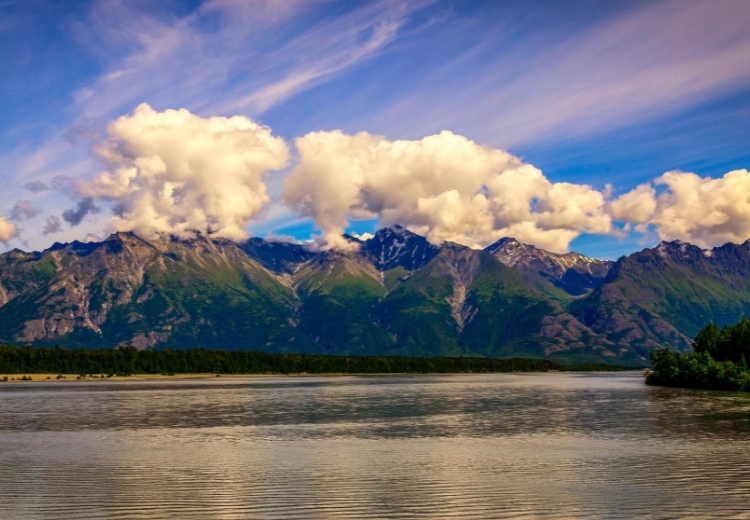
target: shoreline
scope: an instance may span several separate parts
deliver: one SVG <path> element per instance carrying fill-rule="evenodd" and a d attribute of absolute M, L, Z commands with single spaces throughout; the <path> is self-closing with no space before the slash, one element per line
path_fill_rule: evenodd
<path fill-rule="evenodd" d="M 78 374 L 55 374 L 46 373 L 40 374 L 28 373 L 26 374 L 0 374 L 0 386 L 4 383 L 72 382 L 91 381 L 99 382 L 114 381 L 120 382 L 127 381 L 174 380 L 207 379 L 234 378 L 292 377 L 347 376 L 366 376 L 405 375 L 404 373 L 396 374 L 385 373 L 379 374 L 328 373 L 322 374 L 299 373 L 289 374 L 279 373 L 257 374 L 226 374 L 206 373 L 177 373 L 173 375 L 161 374 L 137 374 L 129 376 L 120 376 L 116 375 L 109 377 L 105 374 L 94 374 L 90 376 L 82 377 Z M 8 376 L 7 382 L 3 379 Z"/>
<path fill-rule="evenodd" d="M 142 382 L 149 381 L 182 380 L 224 379 L 284 377 L 294 378 L 311 377 L 342 377 L 346 376 L 361 377 L 375 377 L 413 375 L 440 375 L 497 374 L 520 374 L 569 373 L 611 373 L 616 372 L 603 370 L 597 371 L 574 370 L 568 371 L 550 370 L 546 372 L 536 371 L 495 372 L 433 372 L 425 373 L 417 372 L 371 373 L 345 373 L 341 372 L 325 373 L 304 373 L 227 374 L 205 373 L 177 373 L 173 375 L 161 374 L 139 374 L 128 376 L 113 376 L 109 377 L 105 374 L 94 374 L 90 376 L 82 377 L 78 374 L 29 373 L 23 374 L 0 374 L 0 389 L 4 384 L 25 383 L 43 383 L 96 382 Z M 618 373 L 625 372 L 642 372 L 642 369 L 616 371 Z"/>

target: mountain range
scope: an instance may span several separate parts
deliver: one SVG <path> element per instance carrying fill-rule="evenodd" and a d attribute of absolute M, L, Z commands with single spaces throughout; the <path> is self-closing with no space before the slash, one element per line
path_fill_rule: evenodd
<path fill-rule="evenodd" d="M 239 243 L 199 235 L 187 241 L 170 237 L 149 241 L 130 233 L 115 233 L 102 242 L 57 244 L 42 252 L 28 253 L 15 249 L 0 256 L 0 342 L 69 347 L 211 348 L 360 355 L 543 357 L 569 363 L 600 362 L 635 365 L 645 364 L 649 350 L 665 347 L 689 351 L 692 337 L 707 323 L 731 324 L 750 309 L 750 242 L 705 250 L 684 242 L 665 242 L 613 262 L 593 259 L 576 253 L 554 254 L 506 237 L 482 251 L 447 242 L 438 246 L 398 225 L 380 230 L 367 241 L 347 235 L 351 248 L 314 252 L 299 244 L 253 239 Z"/>

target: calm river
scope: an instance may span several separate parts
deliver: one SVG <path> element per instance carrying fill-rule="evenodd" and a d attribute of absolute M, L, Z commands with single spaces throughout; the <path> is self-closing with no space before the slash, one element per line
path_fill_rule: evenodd
<path fill-rule="evenodd" d="M 0 385 L 0 519 L 47 518 L 309 519 L 600 518 L 750 518 L 750 397 L 739 394 L 645 387 L 641 374 L 548 374 L 529 374 L 279 378 L 223 378 L 193 381 L 24 383 Z"/>

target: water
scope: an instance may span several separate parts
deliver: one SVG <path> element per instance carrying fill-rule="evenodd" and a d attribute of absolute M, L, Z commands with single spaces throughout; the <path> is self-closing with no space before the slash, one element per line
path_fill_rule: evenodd
<path fill-rule="evenodd" d="M 0 518 L 183 519 L 329 519 L 656 518 L 750 518 L 750 397 L 739 394 L 645 387 L 641 374 L 549 374 L 518 374 L 303 378 L 227 378 L 189 381 L 28 383 L 0 385 Z"/>

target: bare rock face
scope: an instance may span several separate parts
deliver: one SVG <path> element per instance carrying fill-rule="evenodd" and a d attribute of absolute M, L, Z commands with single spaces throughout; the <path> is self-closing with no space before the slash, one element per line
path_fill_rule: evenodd
<path fill-rule="evenodd" d="M 133 293 L 142 285 L 146 270 L 159 254 L 150 245 L 133 235 L 119 233 L 99 244 L 88 244 L 74 243 L 64 247 L 56 246 L 44 252 L 37 263 L 51 265 L 49 280 L 35 291 L 27 292 L 8 304 L 13 309 L 34 314 L 35 307 L 45 315 L 41 320 L 30 320 L 24 324 L 24 331 L 19 337 L 20 341 L 49 340 L 71 333 L 76 328 L 84 329 L 98 336 L 102 335 L 101 325 L 106 322 L 108 315 L 113 308 L 129 303 Z"/>
<path fill-rule="evenodd" d="M 131 233 L 117 233 L 100 243 L 56 244 L 45 252 L 22 256 L 16 253 L 0 255 L 0 285 L 5 302 L 0 308 L 1 325 L 0 337 L 9 341 L 52 345 L 59 343 L 75 346 L 114 346 L 126 344 L 143 348 L 168 345 L 175 335 L 182 338 L 171 346 L 196 346 L 198 336 L 221 337 L 197 323 L 215 322 L 218 315 L 248 306 L 266 311 L 249 316 L 242 312 L 257 338 L 267 334 L 284 336 L 284 330 L 268 331 L 273 322 L 287 322 L 286 315 L 294 295 L 233 242 L 210 240 L 204 237 L 183 241 L 167 238 L 159 241 L 146 241 Z"/>
<path fill-rule="evenodd" d="M 594 259 L 578 253 L 559 254 L 546 251 L 527 244 L 523 244 L 512 238 L 503 238 L 485 249 L 505 264 L 519 271 L 531 281 L 543 285 L 551 285 L 561 289 L 571 295 L 578 296 L 586 294 L 601 284 L 614 263 L 610 261 Z"/>
<path fill-rule="evenodd" d="M 443 253 L 438 260 L 443 270 L 449 278 L 452 292 L 446 299 L 451 306 L 451 315 L 455 321 L 459 332 L 463 331 L 466 325 L 476 316 L 478 309 L 470 300 L 473 283 L 481 268 L 481 257 L 474 251 L 466 247 L 453 244 L 444 244 Z"/>

